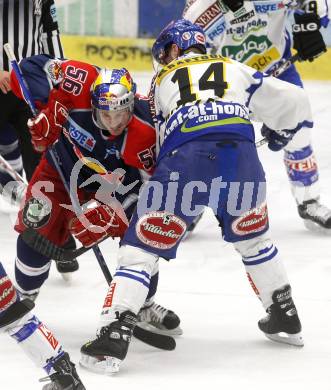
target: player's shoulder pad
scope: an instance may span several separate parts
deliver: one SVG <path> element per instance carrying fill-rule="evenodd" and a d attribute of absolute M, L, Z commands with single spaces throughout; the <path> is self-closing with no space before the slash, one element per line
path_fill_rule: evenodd
<path fill-rule="evenodd" d="M 45 54 L 37 55 L 25 58 L 20 61 L 20 68 L 25 79 L 28 85 L 34 100 L 42 103 L 43 104 L 47 104 L 48 97 L 51 87 L 51 83 L 46 73 L 44 68 L 46 63 L 55 58 Z M 13 93 L 20 98 L 23 99 L 18 81 L 16 77 L 14 72 L 11 72 L 11 85 Z"/>
<path fill-rule="evenodd" d="M 78 82 L 84 86 L 84 90 L 88 90 L 89 92 L 91 86 L 97 77 L 101 69 L 91 64 L 85 62 L 73 60 L 67 60 L 62 63 L 62 70 L 65 77 L 73 80 Z"/>
<path fill-rule="evenodd" d="M 62 68 L 65 69 L 68 67 L 72 67 L 86 70 L 97 74 L 98 73 L 99 73 L 100 68 L 97 67 L 91 64 L 85 62 L 74 60 L 65 60 L 67 61 L 63 61 L 63 65 Z"/>

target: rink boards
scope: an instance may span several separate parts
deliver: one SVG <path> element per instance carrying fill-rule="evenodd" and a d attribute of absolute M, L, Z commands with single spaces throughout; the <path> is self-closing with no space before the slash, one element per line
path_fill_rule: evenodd
<path fill-rule="evenodd" d="M 153 39 L 121 38 L 99 37 L 93 36 L 63 35 L 63 41 L 66 57 L 91 63 L 103 67 L 111 67 L 116 68 L 126 66 L 131 72 L 152 71 L 151 55 L 150 55 Z M 304 79 L 317 80 L 331 80 L 331 50 L 330 47 L 326 53 L 312 63 L 306 62 L 298 64 L 298 70 Z"/>

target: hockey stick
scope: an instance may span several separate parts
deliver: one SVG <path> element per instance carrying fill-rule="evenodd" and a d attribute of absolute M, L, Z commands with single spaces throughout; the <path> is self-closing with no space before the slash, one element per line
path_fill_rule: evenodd
<path fill-rule="evenodd" d="M 38 231 L 28 227 L 21 235 L 24 241 L 31 247 L 35 249 L 44 256 L 53 258 L 54 260 L 69 261 L 87 252 L 90 248 L 81 247 L 81 248 L 74 250 L 66 250 L 56 245 L 38 232 Z M 134 336 L 141 341 L 160 349 L 167 350 L 174 350 L 176 346 L 176 343 L 173 337 L 159 334 L 143 328 L 137 325 L 134 329 Z"/>
<path fill-rule="evenodd" d="M 27 181 L 17 172 L 13 168 L 4 157 L 0 155 L 0 171 L 9 176 L 14 180 L 12 181 L 9 180 L 5 185 L 0 184 L 0 194 L 6 199 L 9 204 L 18 206 L 21 202 L 21 197 L 24 197 L 23 193 L 24 193 L 27 187 Z M 21 184 L 15 184 L 19 182 Z M 24 189 L 22 184 L 22 183 L 24 184 Z"/>
<path fill-rule="evenodd" d="M 138 339 L 154 347 L 166 350 L 174 350 L 176 343 L 172 336 L 157 334 L 155 333 L 136 326 L 134 329 L 133 335 Z M 5 51 L 10 61 L 20 86 L 24 98 L 30 108 L 33 115 L 36 116 L 38 113 L 27 84 L 17 62 L 13 51 L 10 45 L 7 42 L 4 46 Z M 77 215 L 79 215 L 82 211 L 80 205 L 71 194 L 70 189 L 63 172 L 60 159 L 55 149 L 50 147 L 50 155 L 55 166 L 60 176 L 66 190 L 71 199 L 72 204 Z M 47 252 L 47 244 L 50 243 L 50 251 L 52 255 L 56 254 L 54 250 L 59 249 L 59 256 L 64 254 L 66 252 L 63 248 L 56 248 L 56 246 L 37 232 L 33 233 L 32 234 L 30 229 L 25 235 L 26 242 L 30 241 L 32 245 L 34 244 Z M 112 281 L 112 276 L 108 268 L 104 258 L 97 244 L 92 247 L 92 248 L 108 284 L 109 286 Z M 89 248 L 82 247 L 72 252 L 81 254 L 86 252 Z M 38 241 L 38 235 L 41 236 L 40 241 Z"/>
<path fill-rule="evenodd" d="M 2 170 L 9 175 L 16 181 L 22 182 L 26 184 L 27 184 L 26 180 L 17 172 L 13 169 L 11 165 L 5 160 L 5 158 L 0 155 L 0 170 Z"/>
<path fill-rule="evenodd" d="M 278 77 L 284 72 L 294 63 L 300 59 L 300 57 L 298 53 L 297 53 L 286 60 L 280 63 L 280 65 L 276 67 L 276 69 L 270 74 L 274 77 Z"/>
<path fill-rule="evenodd" d="M 42 235 L 36 230 L 30 227 L 21 232 L 21 236 L 25 243 L 35 250 L 41 254 L 46 257 L 51 258 L 56 261 L 69 262 L 83 254 L 91 248 L 81 247 L 74 250 L 65 249 L 55 244 Z"/>

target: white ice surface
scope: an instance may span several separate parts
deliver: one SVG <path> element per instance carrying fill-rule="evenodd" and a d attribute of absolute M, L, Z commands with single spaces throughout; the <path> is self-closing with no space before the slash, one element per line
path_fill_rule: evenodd
<path fill-rule="evenodd" d="M 305 345 L 302 349 L 274 343 L 266 339 L 257 327 L 257 322 L 265 313 L 249 285 L 239 256 L 230 245 L 222 241 L 220 232 L 212 215 L 207 213 L 190 239 L 183 243 L 178 251 L 178 257 L 169 264 L 162 260 L 157 302 L 177 312 L 181 318 L 184 335 L 177 339 L 177 349 L 171 352 L 159 351 L 134 340 L 119 375 L 111 377 L 105 377 L 77 368 L 88 390 L 198 389 L 297 390 L 311 389 L 322 390 L 331 389 L 331 236 L 323 236 L 307 231 L 297 214 L 295 202 L 291 195 L 287 178 L 282 162 L 282 153 L 271 153 L 265 145 L 259 151 L 268 177 L 268 201 L 272 236 L 279 249 L 287 268 L 295 300 L 303 325 Z M 65 347 L 74 361 L 78 363 L 80 346 L 94 335 L 100 310 L 107 288 L 105 280 L 91 251 L 80 259 L 80 271 L 75 274 L 71 285 L 65 284 L 53 266 L 49 280 L 43 287 L 37 302 L 36 313 L 52 330 Z M 311 98 L 316 125 L 314 131 L 314 146 L 319 165 L 323 200 L 331 207 L 331 82 L 307 82 L 306 86 Z M 33 365 L 9 336 L 0 334 L 0 390 L 34 390 L 43 387 L 36 381 L 45 374 Z M 0 258 L 9 273 L 13 277 L 16 235 L 12 228 L 13 214 L 0 213 Z M 116 263 L 117 242 L 109 240 L 101 246 L 112 273 Z M 138 78 L 138 86 L 144 92 L 147 88 L 148 76 Z"/>

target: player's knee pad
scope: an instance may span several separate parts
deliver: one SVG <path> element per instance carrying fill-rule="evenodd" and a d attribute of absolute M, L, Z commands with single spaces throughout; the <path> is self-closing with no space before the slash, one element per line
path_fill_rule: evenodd
<path fill-rule="evenodd" d="M 265 233 L 257 237 L 251 239 L 239 241 L 234 243 L 234 246 L 236 250 L 240 253 L 243 259 L 247 258 L 248 259 L 253 259 L 254 261 L 254 258 L 260 256 L 262 250 L 262 255 L 266 249 L 266 248 L 270 248 L 273 247 L 273 244 L 267 233 Z"/>
<path fill-rule="evenodd" d="M 20 234 L 17 240 L 17 256 L 15 262 L 15 275 L 18 288 L 19 292 L 27 292 L 31 294 L 39 290 L 41 286 L 48 277 L 49 271 L 51 264 L 51 260 L 38 252 L 25 243 Z"/>
<path fill-rule="evenodd" d="M 262 302 L 264 307 L 267 308 L 272 304 L 272 295 L 274 291 L 288 283 L 287 275 L 277 249 L 270 238 L 265 234 L 255 238 L 234 243 L 235 249 L 241 254 L 248 278 L 249 281 L 255 293 L 258 295 Z"/>
<path fill-rule="evenodd" d="M 158 256 L 144 250 L 140 248 L 128 245 L 124 245 L 119 249 L 118 258 L 118 269 L 130 268 L 139 271 L 147 273 L 150 277 L 157 268 Z"/>

